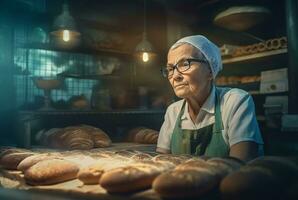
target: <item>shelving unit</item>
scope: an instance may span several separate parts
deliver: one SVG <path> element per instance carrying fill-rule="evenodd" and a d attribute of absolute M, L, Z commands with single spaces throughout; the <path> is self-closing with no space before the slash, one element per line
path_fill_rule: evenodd
<path fill-rule="evenodd" d="M 271 58 L 275 56 L 282 56 L 288 52 L 287 49 L 278 49 L 276 50 L 268 51 L 254 54 L 242 56 L 230 58 L 223 59 L 223 64 L 231 64 L 239 62 L 250 62 L 248 61 L 257 62 L 266 62 L 266 60 Z"/>
<path fill-rule="evenodd" d="M 237 76 L 245 74 L 246 75 L 253 75 L 260 74 L 261 71 L 276 69 L 280 68 L 287 67 L 288 59 L 288 50 L 286 49 L 277 49 L 279 50 L 274 50 L 255 54 L 236 57 L 230 58 L 223 58 L 222 62 L 224 66 L 223 71 L 219 74 L 222 75 L 233 75 Z"/>
<path fill-rule="evenodd" d="M 131 58 L 132 56 L 133 55 L 129 52 L 113 49 L 106 49 L 102 48 L 100 49 L 96 49 L 88 48 L 83 46 L 79 46 L 74 48 L 60 48 L 50 44 L 34 43 L 30 43 L 26 44 L 17 46 L 17 48 L 34 49 L 45 50 L 63 52 L 74 53 L 89 54 L 94 55 L 113 56 L 121 57 L 126 58 Z"/>
<path fill-rule="evenodd" d="M 49 115 L 117 115 L 121 114 L 122 115 L 139 114 L 143 115 L 144 114 L 164 114 L 165 112 L 165 110 L 156 110 L 152 109 L 148 110 L 137 110 L 133 109 L 131 110 L 116 110 L 104 111 L 84 110 L 58 110 L 44 111 L 40 110 L 32 111 L 21 111 L 18 113 L 25 115 L 36 115 L 40 116 L 45 115 L 51 116 Z"/>

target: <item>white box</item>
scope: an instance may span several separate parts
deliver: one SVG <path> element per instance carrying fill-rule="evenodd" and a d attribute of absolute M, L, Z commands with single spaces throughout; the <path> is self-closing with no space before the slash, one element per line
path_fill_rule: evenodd
<path fill-rule="evenodd" d="M 283 68 L 281 69 L 265 71 L 262 71 L 261 74 L 260 93 L 270 93 L 283 92 L 288 91 L 288 77 L 287 68 Z"/>

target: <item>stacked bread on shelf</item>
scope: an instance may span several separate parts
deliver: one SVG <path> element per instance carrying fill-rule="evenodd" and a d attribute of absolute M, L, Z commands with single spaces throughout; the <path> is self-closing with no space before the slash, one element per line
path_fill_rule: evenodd
<path fill-rule="evenodd" d="M 275 38 L 271 39 L 261 42 L 254 44 L 243 46 L 238 46 L 224 45 L 220 48 L 221 50 L 222 56 L 230 56 L 235 57 L 248 55 L 252 55 L 258 53 L 274 50 L 281 49 L 286 49 L 287 47 L 287 38 L 285 37 L 281 37 L 279 38 Z"/>
<path fill-rule="evenodd" d="M 231 85 L 247 83 L 260 82 L 261 78 L 261 76 L 259 75 L 255 75 L 253 76 L 221 76 L 216 78 L 216 84 L 219 85 Z"/>
<path fill-rule="evenodd" d="M 36 139 L 39 144 L 49 147 L 53 148 L 64 149 L 77 149 L 86 150 L 94 148 L 103 147 L 107 147 L 111 145 L 111 140 L 107 134 L 102 130 L 98 128 L 92 126 L 86 125 L 82 125 L 78 126 L 70 126 L 63 128 L 53 128 L 47 131 L 42 131 L 38 133 Z"/>
<path fill-rule="evenodd" d="M 199 199 L 210 197 L 230 200 L 239 199 L 297 199 L 298 169 L 298 158 L 270 157 L 261 157 L 247 163 L 245 163 L 235 158 L 196 157 L 185 155 L 157 154 L 153 152 L 142 152 L 130 150 L 110 151 L 99 149 L 87 151 L 73 151 L 42 153 L 19 149 L 7 149 L 1 150 L 0 159 L 0 164 L 4 169 L 13 170 L 21 170 L 27 184 L 33 187 L 37 185 L 51 185 L 75 179 L 79 180 L 85 185 L 98 185 L 110 194 L 122 194 L 133 193 L 147 189 L 153 188 L 153 191 L 162 198 L 169 199 L 173 198 L 178 199 L 192 198 Z"/>
<path fill-rule="evenodd" d="M 156 144 L 158 139 L 159 132 L 155 130 L 149 128 L 143 127 L 137 127 L 130 130 L 129 131 L 127 135 L 126 141 L 131 142 L 139 143 L 144 144 Z"/>

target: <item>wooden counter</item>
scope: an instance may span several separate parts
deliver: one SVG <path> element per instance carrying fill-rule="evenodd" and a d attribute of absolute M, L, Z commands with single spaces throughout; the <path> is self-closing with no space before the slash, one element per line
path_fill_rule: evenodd
<path fill-rule="evenodd" d="M 156 200 L 160 199 L 158 195 L 152 190 L 148 190 L 128 195 L 116 195 L 108 194 L 99 184 L 95 185 L 85 185 L 77 179 L 57 184 L 44 186 L 31 186 L 27 184 L 24 179 L 24 175 L 19 171 L 14 171 L 10 170 L 0 169 L 0 184 L 3 188 L 1 191 L 0 198 L 1 200 L 6 199 L 16 199 L 15 195 L 20 194 L 24 194 L 23 199 L 27 199 L 25 198 L 31 199 L 32 194 L 43 197 L 35 199 L 44 199 L 43 196 L 47 199 L 55 199 L 52 195 L 59 195 L 59 199 L 73 199 L 79 198 L 88 199 L 92 199 L 96 198 L 98 200 L 103 199 L 107 200 L 130 199 L 152 199 Z M 123 150 L 135 150 L 145 152 L 154 152 L 156 145 L 152 145 L 129 143 L 115 143 L 111 147 L 103 149 L 106 150 L 116 151 Z M 47 152 L 50 150 L 44 149 L 32 149 L 40 152 Z M 24 193 L 20 191 L 27 191 Z"/>

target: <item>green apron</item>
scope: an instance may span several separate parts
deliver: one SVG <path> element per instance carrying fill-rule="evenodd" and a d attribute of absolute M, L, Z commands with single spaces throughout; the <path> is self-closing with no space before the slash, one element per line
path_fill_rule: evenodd
<path fill-rule="evenodd" d="M 195 130 L 187 130 L 181 128 L 181 117 L 184 112 L 185 106 L 186 101 L 184 100 L 183 104 L 178 116 L 173 132 L 171 140 L 171 154 L 186 154 L 197 155 L 199 156 L 204 155 L 212 157 L 224 157 L 229 155 L 229 146 L 225 142 L 222 135 L 223 126 L 222 123 L 220 107 L 220 101 L 218 91 L 215 87 L 216 92 L 215 99 L 215 123 L 205 127 Z"/>

